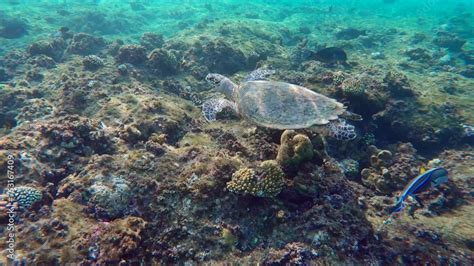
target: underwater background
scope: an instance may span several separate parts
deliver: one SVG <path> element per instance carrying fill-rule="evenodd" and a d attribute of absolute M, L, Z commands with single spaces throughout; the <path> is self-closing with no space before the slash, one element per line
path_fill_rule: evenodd
<path fill-rule="evenodd" d="M 0 264 L 24 265 L 137 265 L 225 263 L 244 265 L 407 265 L 474 265 L 474 2 L 470 0 L 449 1 L 431 0 L 300 0 L 146 1 L 0 0 Z M 308 113 L 326 122 L 313 127 L 277 127 L 278 120 L 287 115 L 293 124 L 305 123 Z M 260 94 L 257 83 L 279 92 L 276 98 Z M 353 130 L 358 136 L 340 140 L 334 130 Z M 303 86 L 298 94 L 285 90 L 287 83 Z M 212 100 L 224 97 L 222 87 L 234 89 L 225 102 Z M 250 98 L 236 97 L 246 88 Z M 217 114 L 215 121 L 210 121 L 207 111 Z M 246 99 L 256 100 L 249 108 Z"/>

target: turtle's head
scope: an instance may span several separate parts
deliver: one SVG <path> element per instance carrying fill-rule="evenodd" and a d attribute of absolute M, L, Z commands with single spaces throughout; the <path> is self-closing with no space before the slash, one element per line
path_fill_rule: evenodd
<path fill-rule="evenodd" d="M 205 79 L 212 84 L 216 86 L 216 90 L 219 92 L 224 94 L 228 99 L 232 99 L 232 96 L 237 86 L 235 83 L 234 83 L 228 78 L 222 75 L 214 73 L 211 73 L 207 75 Z"/>

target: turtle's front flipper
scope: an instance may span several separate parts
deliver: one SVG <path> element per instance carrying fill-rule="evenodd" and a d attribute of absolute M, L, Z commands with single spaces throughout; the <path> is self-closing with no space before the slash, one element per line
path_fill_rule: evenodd
<path fill-rule="evenodd" d="M 350 140 L 355 139 L 357 135 L 355 131 L 355 127 L 354 126 L 347 123 L 346 122 L 346 121 L 342 119 L 337 119 L 339 120 L 332 121 L 327 125 L 331 136 L 339 140 Z"/>
<path fill-rule="evenodd" d="M 202 112 L 207 121 L 215 121 L 216 119 L 217 114 L 227 108 L 231 109 L 236 112 L 237 112 L 237 108 L 235 103 L 226 99 L 220 98 L 213 98 L 215 99 L 211 99 L 204 102 L 202 108 Z"/>
<path fill-rule="evenodd" d="M 267 76 L 274 74 L 276 72 L 275 70 L 263 69 L 257 69 L 248 74 L 244 80 L 245 82 L 250 81 L 261 80 L 265 80 Z"/>

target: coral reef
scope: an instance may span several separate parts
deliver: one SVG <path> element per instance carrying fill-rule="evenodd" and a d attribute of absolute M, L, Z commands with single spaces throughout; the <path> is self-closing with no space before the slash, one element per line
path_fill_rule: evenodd
<path fill-rule="evenodd" d="M 366 35 L 366 31 L 353 28 L 348 28 L 346 29 L 341 30 L 337 32 L 336 31 L 335 37 L 338 39 L 349 40 L 357 38 L 360 36 L 362 36 Z"/>
<path fill-rule="evenodd" d="M 7 243 L 0 259 L 1 265 L 134 265 L 191 264 L 389 265 L 396 264 L 469 265 L 474 260 L 471 221 L 474 213 L 472 177 L 474 173 L 472 126 L 474 122 L 472 91 L 473 84 L 472 19 L 467 5 L 454 0 L 421 7 L 419 2 L 383 1 L 369 5 L 342 6 L 324 1 L 309 5 L 307 1 L 252 1 L 242 4 L 235 1 L 164 1 L 159 5 L 150 1 L 21 1 L 13 0 L 0 3 L 0 124 L 0 180 L 5 184 L 15 175 L 15 190 L 0 196 L 1 210 L 10 197 L 20 209 L 15 213 L 15 260 L 8 260 Z M 276 70 L 268 79 L 301 85 L 345 104 L 344 119 L 364 118 L 351 121 L 360 137 L 348 142 L 325 137 L 316 129 L 278 130 L 261 127 L 226 111 L 212 124 L 204 119 L 201 112 L 203 100 L 219 96 L 204 79 L 208 73 L 222 73 L 240 85 L 249 72 L 258 68 Z M 417 201 L 407 201 L 407 209 L 390 216 L 397 194 L 424 168 L 443 167 L 450 173 L 447 183 L 417 193 Z M 9 243 L 8 213 L 0 215 L 1 242 Z"/>
<path fill-rule="evenodd" d="M 64 49 L 66 48 L 64 40 L 60 38 L 56 38 L 58 39 L 50 40 L 44 40 L 33 43 L 28 49 L 28 52 L 30 56 L 42 55 L 48 56 L 52 58 L 56 61 L 57 61 L 61 60 L 63 53 Z"/>
<path fill-rule="evenodd" d="M 143 34 L 140 39 L 140 44 L 148 50 L 151 51 L 157 48 L 161 48 L 163 46 L 164 42 L 164 38 L 162 34 L 160 34 L 149 32 L 147 32 Z"/>
<path fill-rule="evenodd" d="M 54 109 L 52 105 L 46 100 L 37 98 L 33 98 L 25 101 L 25 106 L 20 109 L 19 113 L 15 116 L 15 120 L 17 124 L 22 124 L 20 123 L 35 121 L 33 120 L 48 117 L 52 113 Z"/>
<path fill-rule="evenodd" d="M 145 47 L 138 45 L 123 45 L 118 51 L 118 55 L 117 53 L 116 59 L 118 63 L 127 63 L 137 65 L 143 64 L 146 60 L 147 58 L 146 51 Z"/>
<path fill-rule="evenodd" d="M 8 69 L 14 70 L 25 62 L 27 57 L 27 53 L 23 51 L 19 50 L 14 50 L 10 51 L 4 55 L 1 61 L 5 66 Z"/>
<path fill-rule="evenodd" d="M 196 56 L 200 59 L 200 63 L 208 68 L 212 72 L 217 72 L 225 74 L 232 74 L 240 70 L 244 70 L 250 68 L 246 65 L 248 64 L 248 60 L 243 52 L 239 50 L 239 48 L 234 46 L 228 42 L 223 39 L 215 39 L 217 40 L 212 40 L 202 43 L 196 45 Z"/>
<path fill-rule="evenodd" d="M 454 34 L 447 32 L 442 32 L 442 31 L 437 33 L 436 37 L 433 39 L 433 43 L 443 48 L 447 48 L 449 50 L 453 52 L 457 52 L 461 51 L 462 48 L 466 42 L 466 40 L 464 40 L 458 37 Z"/>
<path fill-rule="evenodd" d="M 420 48 L 414 48 L 406 51 L 405 50 L 405 55 L 410 58 L 410 60 L 416 61 L 429 62 L 432 58 L 428 51 L 426 49 Z"/>
<path fill-rule="evenodd" d="M 2 68 L 0 68 L 0 82 L 3 82 L 9 80 L 11 77 L 8 73 L 6 69 Z"/>
<path fill-rule="evenodd" d="M 106 217 L 115 218 L 123 215 L 124 211 L 128 208 L 130 201 L 132 197 L 131 190 L 126 180 L 120 177 L 112 176 L 105 176 L 99 175 L 93 178 L 93 183 L 89 189 L 90 197 L 89 204 L 92 204 L 94 209 L 94 213 L 102 217 Z M 105 212 L 102 214 L 98 213 Z"/>
<path fill-rule="evenodd" d="M 418 175 L 421 163 L 419 159 L 416 156 L 416 151 L 411 144 L 407 143 L 397 145 L 395 154 L 394 154 L 388 150 L 380 150 L 373 146 L 370 147 L 372 154 L 370 157 L 370 168 L 365 168 L 361 171 L 362 181 L 366 186 L 370 187 L 383 194 L 389 193 L 403 189 L 410 179 Z"/>
<path fill-rule="evenodd" d="M 158 49 L 153 50 L 148 56 L 146 64 L 150 68 L 153 73 L 160 75 L 168 75 L 175 74 L 178 69 L 178 63 L 175 55 L 168 51 L 164 49 Z"/>
<path fill-rule="evenodd" d="M 387 87 L 391 94 L 396 98 L 403 97 L 414 96 L 415 92 L 414 91 L 411 87 L 407 77 L 402 73 L 393 71 L 389 71 L 384 78 L 384 81 L 387 85 Z"/>
<path fill-rule="evenodd" d="M 93 247 L 94 244 L 98 246 L 100 252 L 97 257 L 97 263 L 105 262 L 112 263 L 118 263 L 124 259 L 133 256 L 139 251 L 143 232 L 146 226 L 146 222 L 142 219 L 137 217 L 128 217 L 121 220 L 117 220 L 103 228 L 98 228 L 99 231 L 92 232 L 90 241 Z M 93 242 L 94 238 L 98 238 L 96 243 Z M 89 249 L 89 255 L 91 250 Z"/>
<path fill-rule="evenodd" d="M 50 121 L 39 126 L 39 130 L 43 135 L 49 139 L 50 145 L 58 146 L 74 152 L 78 154 L 105 153 L 110 153 L 113 149 L 113 142 L 110 137 L 104 131 L 100 129 L 98 125 L 93 123 L 86 118 L 77 116 L 65 116 L 67 117 L 62 117 L 55 121 Z"/>
<path fill-rule="evenodd" d="M 344 96 L 349 97 L 362 97 L 364 96 L 367 89 L 366 87 L 367 85 L 365 84 L 366 82 L 363 77 L 350 77 L 345 79 L 344 79 L 340 85 Z"/>
<path fill-rule="evenodd" d="M 18 203 L 19 208 L 27 209 L 29 208 L 42 199 L 42 194 L 38 189 L 31 187 L 24 186 L 20 186 L 12 189 L 7 190 L 7 194 L 9 198 L 13 203 Z"/>
<path fill-rule="evenodd" d="M 345 159 L 340 162 L 340 166 L 346 176 L 351 180 L 356 180 L 359 175 L 360 172 L 359 169 L 360 166 L 358 161 L 351 159 Z"/>
<path fill-rule="evenodd" d="M 85 56 L 87 55 L 96 54 L 102 49 L 106 47 L 106 40 L 101 37 L 97 37 L 89 34 L 83 33 L 77 33 L 73 35 L 73 36 L 67 48 L 68 53 L 83 55 Z"/>
<path fill-rule="evenodd" d="M 55 67 L 56 65 L 55 61 L 50 57 L 46 55 L 41 54 L 36 56 L 30 57 L 28 58 L 26 63 L 36 67 L 49 68 L 47 69 Z M 55 55 L 55 58 L 59 58 L 57 59 L 61 58 L 61 54 L 60 56 L 59 53 L 54 53 L 57 54 L 57 57 Z"/>
<path fill-rule="evenodd" d="M 302 243 L 294 242 L 296 243 L 290 243 L 285 246 L 282 250 L 271 250 L 268 256 L 264 261 L 265 264 L 271 265 L 286 264 L 303 265 L 310 262 L 312 258 L 317 258 L 319 255 L 316 250 L 312 250 L 308 248 Z"/>
<path fill-rule="evenodd" d="M 292 130 L 285 130 L 281 136 L 280 145 L 276 159 L 281 166 L 286 169 L 291 168 L 298 168 L 301 162 L 307 161 L 312 159 L 313 155 L 313 146 L 310 139 L 306 135 L 298 134 Z"/>
<path fill-rule="evenodd" d="M 85 56 L 82 62 L 84 66 L 85 69 L 88 70 L 94 71 L 104 66 L 104 61 L 99 57 L 95 55 L 87 55 L 89 56 Z"/>
<path fill-rule="evenodd" d="M 111 15 L 109 8 L 108 10 L 93 9 L 87 8 L 79 13 L 74 13 L 70 14 L 64 23 L 68 26 L 73 30 L 88 33 L 98 33 L 106 35 L 109 34 L 115 34 L 126 33 L 132 27 L 132 23 L 137 26 L 139 25 L 138 21 L 132 22 L 128 20 L 126 16 L 119 12 Z"/>
<path fill-rule="evenodd" d="M 246 168 L 240 169 L 232 175 L 232 180 L 227 183 L 227 189 L 232 192 L 246 195 L 244 194 L 260 197 L 273 197 L 279 194 L 285 184 L 285 176 L 277 162 L 269 160 L 271 161 L 263 161 L 257 169 Z"/>

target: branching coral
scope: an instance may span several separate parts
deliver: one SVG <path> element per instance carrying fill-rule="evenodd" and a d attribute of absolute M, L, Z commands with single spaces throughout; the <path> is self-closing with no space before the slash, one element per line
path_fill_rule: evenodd
<path fill-rule="evenodd" d="M 261 197 L 273 197 L 280 193 L 285 185 L 285 175 L 276 161 L 272 160 L 268 160 L 261 163 L 260 167 L 255 170 L 251 168 L 243 168 L 234 173 L 232 177 L 232 180 L 227 183 L 227 188 L 234 193 L 251 195 Z"/>

